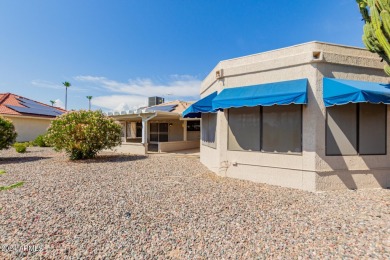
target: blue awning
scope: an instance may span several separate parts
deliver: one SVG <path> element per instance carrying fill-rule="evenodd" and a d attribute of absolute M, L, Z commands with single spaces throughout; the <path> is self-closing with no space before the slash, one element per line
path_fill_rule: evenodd
<path fill-rule="evenodd" d="M 390 84 L 384 84 L 371 82 L 348 80 L 337 79 L 331 78 L 323 78 L 323 99 L 326 107 L 337 105 L 341 105 L 349 103 L 357 103 L 362 102 L 379 103 L 390 104 Z"/>
<path fill-rule="evenodd" d="M 231 88 L 225 89 L 219 93 L 219 94 L 212 102 L 214 110 L 242 107 L 264 106 L 298 104 L 307 104 L 307 79 L 298 79 L 300 80 L 295 80 L 263 84 L 251 86 Z"/>
<path fill-rule="evenodd" d="M 187 108 L 181 115 L 185 118 L 199 118 L 201 117 L 201 113 L 214 112 L 215 112 L 212 108 L 212 100 L 217 96 L 217 92 L 213 92 L 213 93 L 199 100 Z"/>

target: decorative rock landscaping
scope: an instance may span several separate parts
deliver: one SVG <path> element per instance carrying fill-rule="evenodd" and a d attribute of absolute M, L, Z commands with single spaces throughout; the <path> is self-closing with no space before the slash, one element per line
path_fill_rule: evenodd
<path fill-rule="evenodd" d="M 0 168 L 7 172 L 0 176 L 0 187 L 24 180 L 24 186 L 0 192 L 0 258 L 30 257 L 59 258 L 98 258 L 171 259 L 272 258 L 326 258 L 341 258 L 352 259 L 367 258 L 390 259 L 390 190 L 385 189 L 312 193 L 219 177 L 210 172 L 195 158 L 168 156 L 128 156 L 105 153 L 92 160 L 82 161 L 69 161 L 65 155 L 54 152 L 51 148 L 30 148 L 26 154 L 18 154 L 12 149 L 0 152 Z"/>

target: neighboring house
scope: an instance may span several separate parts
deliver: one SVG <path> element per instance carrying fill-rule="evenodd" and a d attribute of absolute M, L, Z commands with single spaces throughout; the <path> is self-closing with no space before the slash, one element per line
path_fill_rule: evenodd
<path fill-rule="evenodd" d="M 197 113 L 202 114 L 202 140 L 200 150 L 200 161 L 218 175 L 312 191 L 365 188 L 390 188 L 390 136 L 389 118 L 390 90 L 389 77 L 385 75 L 380 57 L 364 49 L 318 42 L 312 42 L 286 48 L 219 62 L 203 82 L 200 91 L 202 99 L 192 105 L 182 116 L 195 118 Z"/>
<path fill-rule="evenodd" d="M 117 151 L 122 152 L 136 154 L 145 154 L 150 151 L 155 152 L 168 152 L 199 148 L 200 144 L 200 118 L 190 119 L 184 119 L 180 114 L 192 104 L 182 101 L 173 101 L 157 105 L 139 109 L 135 111 L 126 111 L 110 113 L 108 115 L 122 124 L 122 145 L 116 148 Z"/>
<path fill-rule="evenodd" d="M 18 134 L 17 139 L 18 142 L 30 141 L 35 139 L 39 135 L 46 133 L 51 121 L 57 116 L 62 114 L 67 111 L 60 108 L 51 106 L 17 95 L 10 93 L 0 94 L 0 115 L 11 120 L 13 123 Z"/>

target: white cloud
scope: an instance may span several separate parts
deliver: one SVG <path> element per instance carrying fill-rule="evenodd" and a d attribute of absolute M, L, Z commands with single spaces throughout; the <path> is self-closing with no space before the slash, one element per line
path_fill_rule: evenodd
<path fill-rule="evenodd" d="M 180 97 L 195 96 L 199 94 L 199 90 L 201 81 L 191 76 L 186 75 L 182 76 L 177 75 L 173 75 L 168 83 L 164 84 L 155 82 L 148 78 L 144 79 L 140 78 L 134 79 L 136 80 L 131 79 L 127 82 L 120 82 L 113 80 L 108 79 L 104 77 L 84 76 L 78 76 L 74 78 L 79 81 L 90 82 L 101 85 L 104 88 L 113 92 L 127 94 L 132 94 L 146 96 L 163 96 L 171 93 L 175 96 Z"/>
<path fill-rule="evenodd" d="M 133 110 L 146 105 L 147 100 L 142 96 L 119 95 L 112 95 L 110 96 L 106 96 L 94 97 L 91 101 L 93 105 L 113 110 L 118 111 L 129 110 Z"/>
<path fill-rule="evenodd" d="M 55 89 L 59 89 L 63 90 L 66 88 L 61 84 L 63 83 L 56 83 L 44 80 L 32 80 L 31 83 L 34 87 L 43 88 Z M 73 85 L 67 90 L 69 91 L 86 92 L 87 90 L 83 88 L 77 87 L 79 86 L 73 86 Z"/>
<path fill-rule="evenodd" d="M 81 75 L 73 78 L 77 81 L 95 85 L 105 90 L 117 94 L 104 96 L 94 97 L 92 100 L 92 104 L 104 108 L 116 110 L 122 110 L 131 109 L 147 105 L 147 97 L 154 96 L 160 96 L 167 99 L 194 100 L 198 99 L 199 95 L 201 81 L 190 75 L 172 75 L 166 83 L 155 82 L 151 79 L 145 78 L 130 79 L 126 82 L 121 82 L 109 79 L 105 77 L 85 75 Z"/>
<path fill-rule="evenodd" d="M 55 102 L 54 106 L 62 108 L 64 108 L 64 104 L 60 99 L 56 99 Z"/>

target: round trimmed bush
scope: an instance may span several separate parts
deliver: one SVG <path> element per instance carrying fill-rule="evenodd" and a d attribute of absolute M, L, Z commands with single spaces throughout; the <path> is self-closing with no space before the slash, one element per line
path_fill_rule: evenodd
<path fill-rule="evenodd" d="M 13 145 L 16 151 L 16 152 L 21 153 L 25 153 L 27 149 L 28 145 L 28 143 L 14 143 L 14 145 Z"/>
<path fill-rule="evenodd" d="M 78 111 L 74 111 L 63 114 L 52 121 L 45 138 L 48 145 L 52 146 L 57 151 L 65 150 L 71 160 L 88 159 L 95 157 L 98 152 L 104 149 L 110 149 L 121 144 L 121 125 L 105 115 L 100 111 L 89 111 L 82 110 Z"/>
<path fill-rule="evenodd" d="M 15 128 L 12 122 L 12 121 L 0 116 L 0 150 L 3 149 L 7 149 L 16 141 L 17 133 L 15 132 Z"/>

